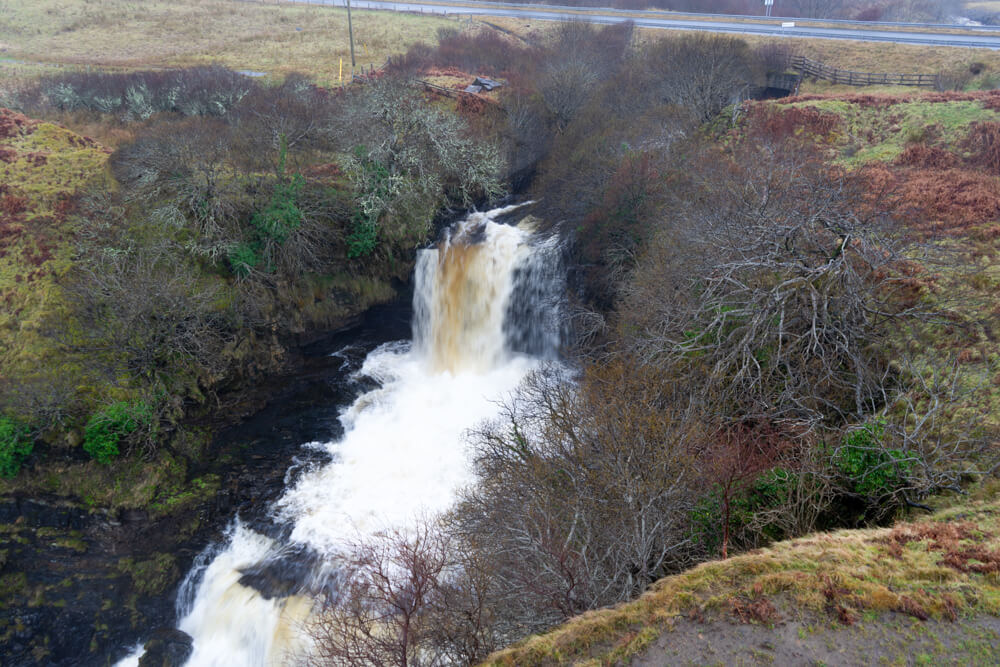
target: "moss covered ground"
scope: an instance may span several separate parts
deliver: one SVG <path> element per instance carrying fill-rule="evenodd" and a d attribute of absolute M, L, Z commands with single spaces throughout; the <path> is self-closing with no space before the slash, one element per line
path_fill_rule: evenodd
<path fill-rule="evenodd" d="M 0 109 L 0 300 L 4 304 L 0 314 L 0 368 L 8 380 L 48 367 L 50 371 L 58 370 L 61 364 L 55 351 L 58 332 L 43 331 L 47 318 L 62 307 L 65 297 L 56 285 L 69 267 L 75 250 L 75 234 L 72 217 L 77 195 L 83 188 L 105 177 L 108 151 L 94 141 L 51 123 L 35 121 L 11 111 Z"/>

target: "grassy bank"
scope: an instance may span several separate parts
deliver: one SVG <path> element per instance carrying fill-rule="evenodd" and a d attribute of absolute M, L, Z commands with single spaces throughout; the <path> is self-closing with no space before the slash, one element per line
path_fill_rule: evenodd
<path fill-rule="evenodd" d="M 629 664 L 700 664 L 718 661 L 728 664 L 768 664 L 790 642 L 802 646 L 801 660 L 809 656 L 809 636 L 817 637 L 819 649 L 833 636 L 843 649 L 848 641 L 855 657 L 872 664 L 946 664 L 967 659 L 964 664 L 990 664 L 996 658 L 992 617 L 1000 617 L 1000 503 L 994 500 L 959 504 L 925 519 L 902 523 L 892 528 L 836 531 L 782 543 L 724 561 L 709 562 L 687 572 L 661 580 L 638 600 L 615 608 L 588 613 L 547 634 L 529 639 L 490 658 L 486 664 L 518 666 L 568 664 L 584 665 Z M 930 648 L 910 652 L 926 637 Z M 750 626 L 737 633 L 733 626 Z M 794 626 L 791 636 L 784 628 Z"/>

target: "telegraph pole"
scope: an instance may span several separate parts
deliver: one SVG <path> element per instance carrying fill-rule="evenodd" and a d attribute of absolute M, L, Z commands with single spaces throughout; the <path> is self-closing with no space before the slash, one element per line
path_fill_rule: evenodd
<path fill-rule="evenodd" d="M 351 13 L 351 7 L 350 0 L 346 0 L 347 11 L 348 15 L 351 61 L 352 71 L 351 69 L 352 81 L 353 82 L 355 64 L 355 53 L 353 35 L 353 29 Z"/>

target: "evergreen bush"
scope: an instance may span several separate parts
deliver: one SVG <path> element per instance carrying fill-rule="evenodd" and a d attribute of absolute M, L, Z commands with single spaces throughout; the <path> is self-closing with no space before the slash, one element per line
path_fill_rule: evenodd
<path fill-rule="evenodd" d="M 8 417 L 0 417 L 0 476 L 11 478 L 17 475 L 24 460 L 31 454 L 33 447 L 33 441 L 28 427 Z"/>
<path fill-rule="evenodd" d="M 83 447 L 86 452 L 99 463 L 108 464 L 120 454 L 119 445 L 121 441 L 141 428 L 151 428 L 153 424 L 153 411 L 151 406 L 140 401 L 135 403 L 123 402 L 113 403 L 92 416 L 85 427 Z"/>

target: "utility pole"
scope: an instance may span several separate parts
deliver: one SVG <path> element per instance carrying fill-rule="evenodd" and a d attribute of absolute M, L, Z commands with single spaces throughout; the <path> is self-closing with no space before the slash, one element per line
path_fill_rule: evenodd
<path fill-rule="evenodd" d="M 351 61 L 352 71 L 351 69 L 352 81 L 353 82 L 355 64 L 355 55 L 353 35 L 353 29 L 351 13 L 351 7 L 350 0 L 346 0 L 347 11 L 348 15 Z"/>

